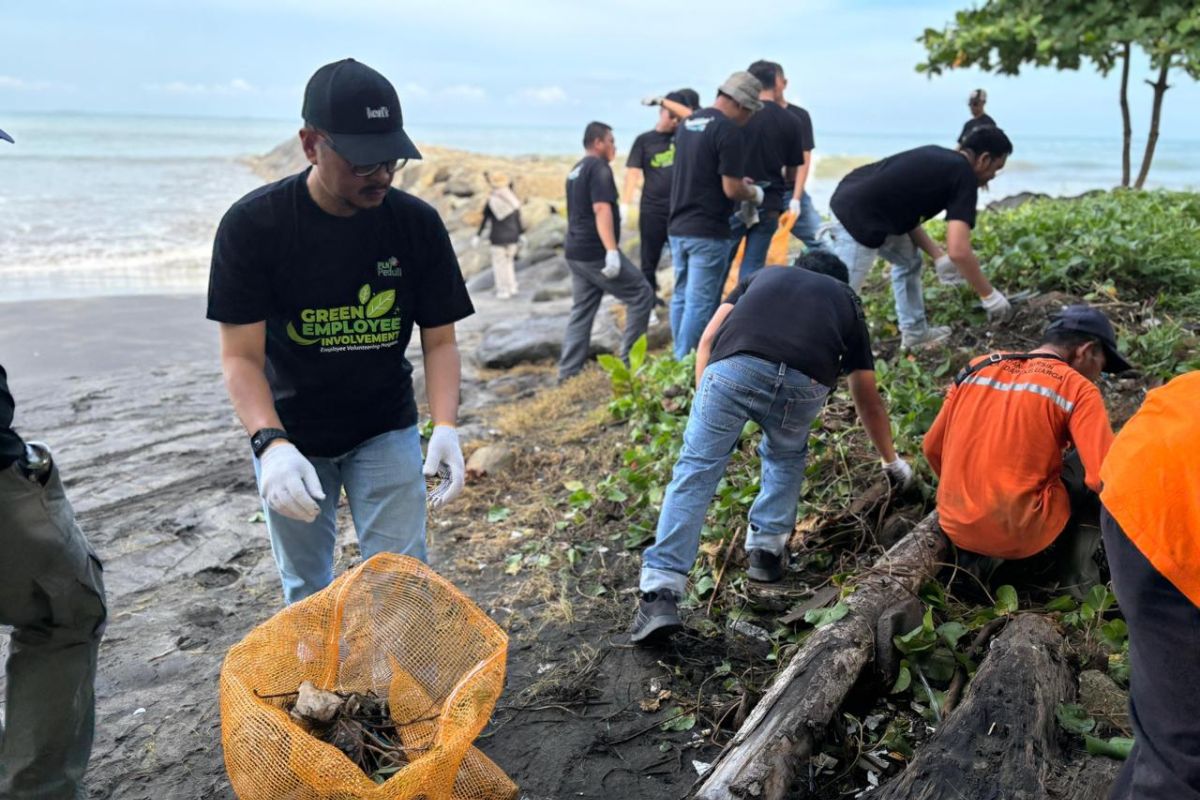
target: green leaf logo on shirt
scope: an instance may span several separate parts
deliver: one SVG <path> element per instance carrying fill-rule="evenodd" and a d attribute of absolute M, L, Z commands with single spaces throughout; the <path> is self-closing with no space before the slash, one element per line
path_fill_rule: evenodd
<path fill-rule="evenodd" d="M 301 345 L 311 345 L 317 343 L 319 339 L 307 339 L 301 336 L 294 326 L 294 323 L 289 322 L 286 327 L 286 333 L 291 340 Z"/>
<path fill-rule="evenodd" d="M 371 297 L 371 288 L 369 284 L 365 284 L 359 289 L 358 296 L 359 303 L 365 305 Z"/>
<path fill-rule="evenodd" d="M 369 318 L 378 318 L 388 313 L 393 307 L 395 300 L 395 289 L 389 289 L 371 297 L 368 303 L 366 303 L 366 316 Z M 369 286 L 364 286 L 363 289 L 369 289 Z M 362 299 L 362 295 L 360 291 L 360 299 Z"/>

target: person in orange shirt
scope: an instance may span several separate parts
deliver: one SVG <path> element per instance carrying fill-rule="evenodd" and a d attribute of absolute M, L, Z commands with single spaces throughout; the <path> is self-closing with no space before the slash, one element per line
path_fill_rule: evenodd
<path fill-rule="evenodd" d="M 1200 464 L 1193 453 L 1200 442 L 1200 371 L 1192 371 L 1149 393 L 1142 407 L 1118 434 L 1102 467 L 1101 526 L 1117 599 L 1129 627 L 1130 705 L 1135 744 L 1109 796 L 1111 800 L 1200 800 L 1200 696 L 1195 691 L 1200 678 Z"/>
<path fill-rule="evenodd" d="M 1054 576 L 1060 585 L 1079 595 L 1099 580 L 1099 568 L 1094 557 L 1101 537 L 1098 526 L 1100 467 L 1114 436 L 1096 382 L 1103 371 L 1116 373 L 1130 367 L 1117 350 L 1112 325 L 1099 309 L 1073 304 L 1054 317 L 1037 348 L 1027 353 L 998 353 L 976 359 L 958 375 L 922 445 L 927 459 L 940 480 L 937 496 L 940 525 L 958 550 L 959 564 L 987 584 L 1006 561 L 1019 562 L 1003 571 L 1026 581 Z"/>

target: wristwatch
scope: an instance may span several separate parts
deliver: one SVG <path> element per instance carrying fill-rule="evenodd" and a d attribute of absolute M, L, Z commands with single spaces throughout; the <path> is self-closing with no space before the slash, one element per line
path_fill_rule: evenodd
<path fill-rule="evenodd" d="M 256 458 L 260 458 L 269 444 L 278 439 L 285 439 L 289 436 L 285 430 L 274 428 L 263 428 L 254 433 L 250 438 L 253 453 Z"/>

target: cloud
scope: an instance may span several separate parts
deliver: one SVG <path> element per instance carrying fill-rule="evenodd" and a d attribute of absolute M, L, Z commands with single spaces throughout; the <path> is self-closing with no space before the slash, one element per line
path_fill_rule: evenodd
<path fill-rule="evenodd" d="M 414 82 L 408 82 L 399 87 L 398 94 L 403 98 L 423 98 L 429 96 L 429 90 L 422 85 Z"/>
<path fill-rule="evenodd" d="M 233 95 L 253 93 L 258 90 L 247 81 L 241 78 L 235 78 L 225 83 L 217 84 L 189 83 L 182 81 L 172 81 L 161 84 L 146 84 L 143 89 L 151 92 L 178 95 Z"/>
<path fill-rule="evenodd" d="M 75 88 L 71 85 L 48 81 L 31 81 L 7 75 L 0 75 L 0 90 L 28 91 L 35 92 L 55 90 L 65 90 L 70 91 Z"/>
<path fill-rule="evenodd" d="M 566 103 L 570 100 L 565 90 L 558 85 L 538 87 L 529 87 L 521 90 L 516 97 L 522 100 L 541 105 L 557 105 Z"/>
<path fill-rule="evenodd" d="M 480 101 L 486 98 L 486 91 L 481 87 L 469 84 L 456 84 L 443 89 L 440 93 L 443 97 L 456 100 L 473 101 Z"/>

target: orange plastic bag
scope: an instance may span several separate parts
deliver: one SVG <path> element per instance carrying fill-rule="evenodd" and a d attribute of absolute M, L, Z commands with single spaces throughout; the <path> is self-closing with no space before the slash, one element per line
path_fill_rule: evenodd
<path fill-rule="evenodd" d="M 771 238 L 766 259 L 765 266 L 783 266 L 789 264 L 788 257 L 792 228 L 798 216 L 788 211 L 781 214 L 778 221 L 778 227 Z M 740 267 L 744 254 L 746 243 L 745 237 L 742 238 L 732 262 L 728 276 L 721 296 L 727 296 L 737 285 L 740 279 Z"/>
<path fill-rule="evenodd" d="M 227 772 L 239 800 L 511 800 L 518 790 L 505 773 L 471 744 L 486 724 L 503 687 L 508 636 L 461 592 L 419 560 L 392 554 L 380 554 L 344 574 L 324 590 L 281 611 L 255 629 L 229 651 L 221 671 L 220 688 L 223 745 Z M 293 721 L 285 709 L 286 698 L 263 697 L 291 693 L 306 679 L 321 689 L 385 695 L 411 761 L 383 783 L 377 785 L 335 747 L 310 735 Z"/>

